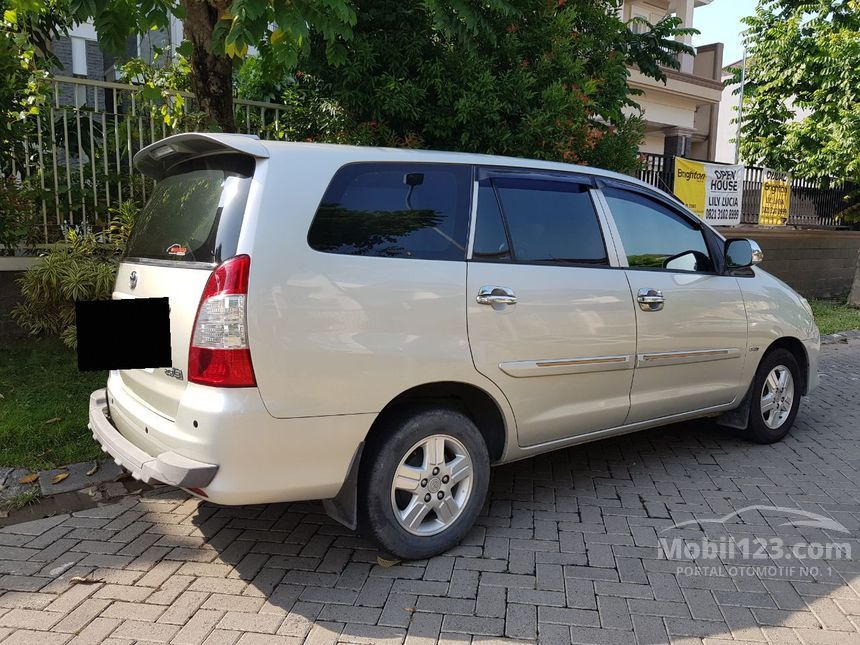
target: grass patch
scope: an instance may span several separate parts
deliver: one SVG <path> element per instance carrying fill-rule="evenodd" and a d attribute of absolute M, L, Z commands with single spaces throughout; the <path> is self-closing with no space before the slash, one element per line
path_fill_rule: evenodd
<path fill-rule="evenodd" d="M 41 491 L 38 485 L 29 489 L 19 493 L 10 499 L 0 503 L 0 510 L 8 512 L 18 510 L 37 503 L 41 498 Z"/>
<path fill-rule="evenodd" d="M 41 338 L 5 342 L 0 359 L 0 466 L 12 466 L 40 470 L 77 462 L 91 460 L 102 454 L 87 427 L 88 403 L 92 391 L 105 386 L 107 374 L 91 372 L 82 373 L 77 370 L 76 355 L 55 338 Z"/>
<path fill-rule="evenodd" d="M 809 300 L 820 331 L 823 335 L 852 330 L 860 330 L 860 309 L 848 306 L 844 301 L 822 300 Z"/>

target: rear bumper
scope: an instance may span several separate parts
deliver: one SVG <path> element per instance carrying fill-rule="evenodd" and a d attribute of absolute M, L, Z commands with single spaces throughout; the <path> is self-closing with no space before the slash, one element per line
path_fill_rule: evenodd
<path fill-rule="evenodd" d="M 219 466 L 189 459 L 170 451 L 163 452 L 155 456 L 149 454 L 122 436 L 107 416 L 107 406 L 106 389 L 100 389 L 91 394 L 89 406 L 89 422 L 88 426 L 104 451 L 110 454 L 117 463 L 130 471 L 133 477 L 146 483 L 160 482 L 185 488 L 202 488 L 211 483 L 218 471 Z"/>
<path fill-rule="evenodd" d="M 187 383 L 173 420 L 162 416 L 126 387 L 119 372 L 110 372 L 106 389 L 93 394 L 98 403 L 91 403 L 90 422 L 94 434 L 110 454 L 143 481 L 158 480 L 185 488 L 201 489 L 200 495 L 214 503 L 226 505 L 253 504 L 332 498 L 338 495 L 357 449 L 377 415 L 367 414 L 279 419 L 269 414 L 256 388 L 219 388 Z M 105 417 L 105 407 L 109 407 L 109 417 Z"/>

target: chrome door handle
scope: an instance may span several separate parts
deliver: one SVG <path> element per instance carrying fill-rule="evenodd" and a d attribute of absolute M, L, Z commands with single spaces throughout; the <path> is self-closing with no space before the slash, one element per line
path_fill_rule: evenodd
<path fill-rule="evenodd" d="M 486 285 L 481 287 L 476 298 L 477 304 L 490 305 L 513 305 L 517 303 L 517 298 L 514 293 L 510 288 L 492 285 Z"/>
<path fill-rule="evenodd" d="M 665 298 L 661 290 L 647 288 L 643 288 L 638 291 L 637 300 L 641 310 L 648 312 L 662 310 L 665 302 Z"/>

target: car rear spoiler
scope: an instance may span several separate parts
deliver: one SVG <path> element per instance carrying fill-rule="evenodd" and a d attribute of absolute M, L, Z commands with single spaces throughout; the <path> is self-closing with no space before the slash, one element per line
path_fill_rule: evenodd
<path fill-rule="evenodd" d="M 139 151 L 133 158 L 136 168 L 146 176 L 159 180 L 165 176 L 174 165 L 190 158 L 220 152 L 238 152 L 258 158 L 269 158 L 269 152 L 256 135 L 208 133 L 192 133 L 176 134 L 151 144 Z"/>

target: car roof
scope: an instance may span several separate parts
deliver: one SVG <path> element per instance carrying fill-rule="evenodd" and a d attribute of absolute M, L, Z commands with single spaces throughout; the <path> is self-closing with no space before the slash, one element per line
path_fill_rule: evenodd
<path fill-rule="evenodd" d="M 510 167 L 583 174 L 626 182 L 652 190 L 658 190 L 654 186 L 629 175 L 594 167 L 540 160 L 507 156 L 460 152 L 417 149 L 302 142 L 293 142 L 263 140 L 259 141 L 269 152 L 270 157 L 282 152 L 287 152 L 307 148 L 319 151 L 324 150 L 347 161 L 402 161 L 470 164 L 487 166 Z"/>
<path fill-rule="evenodd" d="M 134 163 L 142 173 L 159 180 L 176 158 L 185 155 L 205 154 L 219 150 L 230 150 L 251 155 L 258 158 L 267 158 L 307 149 L 330 154 L 343 163 L 366 161 L 389 162 L 393 161 L 453 163 L 574 173 L 622 182 L 672 202 L 724 239 L 723 235 L 690 211 L 674 196 L 633 176 L 594 167 L 514 157 L 460 152 L 318 143 L 262 140 L 256 135 L 198 132 L 176 134 L 146 146 L 135 155 Z"/>
<path fill-rule="evenodd" d="M 134 162 L 141 172 L 157 179 L 182 155 L 205 154 L 219 149 L 230 150 L 262 158 L 266 158 L 307 149 L 332 155 L 345 163 L 359 161 L 400 161 L 471 164 L 487 166 L 508 167 L 575 173 L 621 181 L 652 191 L 661 192 L 653 186 L 634 177 L 611 171 L 593 167 L 515 157 L 459 152 L 317 143 L 262 140 L 255 135 L 197 132 L 189 132 L 174 135 L 148 145 L 135 155 Z"/>

